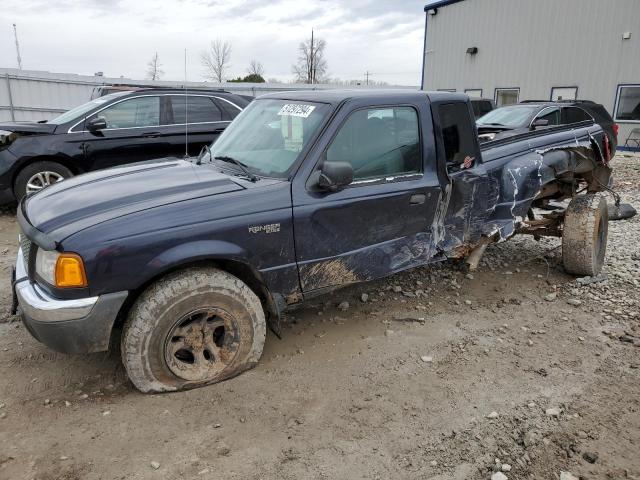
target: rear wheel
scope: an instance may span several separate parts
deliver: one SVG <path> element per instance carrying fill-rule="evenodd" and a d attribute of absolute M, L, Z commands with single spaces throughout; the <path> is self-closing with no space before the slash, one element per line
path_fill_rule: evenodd
<path fill-rule="evenodd" d="M 21 170 L 17 176 L 14 183 L 14 193 L 17 200 L 20 201 L 26 195 L 35 193 L 53 184 L 73 176 L 73 173 L 65 166 L 53 161 L 40 161 L 28 165 Z"/>
<path fill-rule="evenodd" d="M 161 392 L 193 388 L 225 380 L 255 366 L 262 353 L 266 332 L 265 316 L 260 301 L 253 291 L 239 279 L 223 271 L 211 268 L 192 268 L 171 274 L 155 283 L 144 292 L 136 302 L 130 312 L 123 331 L 121 347 L 123 362 L 130 379 L 138 389 L 144 392 Z"/>
<path fill-rule="evenodd" d="M 569 274 L 584 276 L 591 276 L 598 275 L 602 269 L 605 257 L 608 233 L 608 213 L 606 201 L 603 197 L 590 194 L 574 197 L 569 204 L 565 214 L 562 241 L 562 252 L 564 268 Z"/>

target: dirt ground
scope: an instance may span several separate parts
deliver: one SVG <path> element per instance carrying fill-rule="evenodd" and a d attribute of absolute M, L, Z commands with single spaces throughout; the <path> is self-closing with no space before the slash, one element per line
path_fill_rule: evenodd
<path fill-rule="evenodd" d="M 611 223 L 605 281 L 584 285 L 563 273 L 558 239 L 517 238 L 489 248 L 478 272 L 467 276 L 454 262 L 414 270 L 385 280 L 340 290 L 291 312 L 281 341 L 269 333 L 263 358 L 257 368 L 222 384 L 182 393 L 143 396 L 128 381 L 116 354 L 69 356 L 53 352 L 32 339 L 16 318 L 9 316 L 10 293 L 9 274 L 16 252 L 16 223 L 11 210 L 0 214 L 0 320 L 0 410 L 0 479 L 433 479 L 505 479 L 493 473 L 502 469 L 507 479 L 640 479 L 640 219 Z M 616 186 L 626 200 L 640 207 L 640 157 L 616 158 Z"/>

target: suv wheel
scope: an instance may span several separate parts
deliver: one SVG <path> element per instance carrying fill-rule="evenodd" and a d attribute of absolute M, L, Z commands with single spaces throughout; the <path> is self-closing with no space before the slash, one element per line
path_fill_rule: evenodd
<path fill-rule="evenodd" d="M 567 272 L 574 275 L 587 276 L 598 275 L 601 271 L 604 263 L 608 234 L 608 208 L 604 197 L 588 194 L 574 197 L 570 202 L 565 213 L 562 241 L 562 254 L 564 267 Z"/>
<path fill-rule="evenodd" d="M 249 287 L 237 278 L 223 271 L 212 268 L 191 268 L 171 274 L 152 285 L 137 300 L 131 310 L 123 330 L 121 345 L 122 359 L 129 377 L 135 386 L 143 392 L 160 392 L 187 389 L 214 383 L 230 378 L 254 366 L 261 356 L 266 334 L 265 316 L 259 299 Z"/>
<path fill-rule="evenodd" d="M 35 193 L 53 184 L 73 176 L 72 172 L 66 167 L 56 162 L 48 161 L 40 161 L 28 165 L 21 170 L 17 176 L 14 183 L 14 195 L 19 202 L 24 196 Z"/>

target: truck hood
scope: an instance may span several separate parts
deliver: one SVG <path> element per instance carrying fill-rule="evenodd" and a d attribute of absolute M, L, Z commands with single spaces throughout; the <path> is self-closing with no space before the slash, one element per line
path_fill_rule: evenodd
<path fill-rule="evenodd" d="M 46 123 L 26 122 L 0 122 L 0 131 L 9 132 L 20 134 L 53 134 L 57 126 L 58 125 Z"/>
<path fill-rule="evenodd" d="M 26 198 L 19 207 L 25 221 L 51 241 L 57 243 L 72 234 L 92 226 L 118 217 L 168 204 L 245 189 L 234 178 L 204 165 L 199 166 L 184 160 L 166 159 L 98 171 L 72 178 L 51 186 L 32 196 Z"/>

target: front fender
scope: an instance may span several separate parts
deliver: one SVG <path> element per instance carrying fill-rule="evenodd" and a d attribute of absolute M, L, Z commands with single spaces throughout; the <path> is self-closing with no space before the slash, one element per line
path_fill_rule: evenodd
<path fill-rule="evenodd" d="M 241 247 L 230 242 L 217 240 L 200 240 L 177 245 L 169 249 L 164 251 L 150 260 L 147 265 L 146 271 L 154 272 L 154 278 L 159 273 L 173 269 L 179 266 L 200 261 L 222 259 L 239 262 L 248 265 L 247 258 L 247 252 Z"/>
<path fill-rule="evenodd" d="M 280 338 L 281 328 L 280 321 L 282 313 L 286 306 L 286 302 L 282 294 L 271 292 L 260 272 L 255 269 L 247 260 L 247 252 L 241 247 L 230 242 L 217 240 L 205 241 L 200 240 L 178 245 L 166 250 L 147 263 L 145 270 L 154 274 L 145 280 L 146 285 L 167 273 L 183 266 L 192 265 L 204 262 L 210 262 L 218 264 L 220 268 L 232 274 L 249 286 L 260 298 L 268 314 L 267 319 L 268 325 L 275 334 Z"/>

